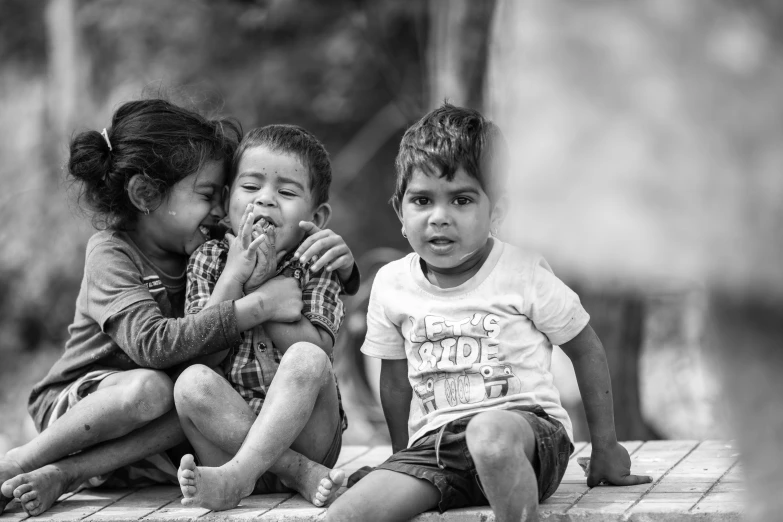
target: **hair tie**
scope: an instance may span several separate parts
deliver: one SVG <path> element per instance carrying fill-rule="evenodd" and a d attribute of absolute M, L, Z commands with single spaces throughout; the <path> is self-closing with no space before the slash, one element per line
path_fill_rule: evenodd
<path fill-rule="evenodd" d="M 113 149 L 109 139 L 108 134 L 106 128 L 103 128 L 101 134 L 105 141 L 110 151 L 114 150 Z"/>

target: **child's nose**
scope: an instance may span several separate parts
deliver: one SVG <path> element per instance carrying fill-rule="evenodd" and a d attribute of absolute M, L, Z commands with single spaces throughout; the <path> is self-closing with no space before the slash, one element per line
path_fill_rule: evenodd
<path fill-rule="evenodd" d="M 259 190 L 254 199 L 254 203 L 257 205 L 266 206 L 276 206 L 276 192 L 273 190 L 269 190 L 263 189 Z"/>
<path fill-rule="evenodd" d="M 218 201 L 217 203 L 213 205 L 211 210 L 210 215 L 219 220 L 225 217 L 225 213 L 222 202 Z"/>
<path fill-rule="evenodd" d="M 451 223 L 451 217 L 447 208 L 441 205 L 435 205 L 432 210 L 430 217 L 430 222 L 432 225 L 439 226 L 447 225 Z"/>

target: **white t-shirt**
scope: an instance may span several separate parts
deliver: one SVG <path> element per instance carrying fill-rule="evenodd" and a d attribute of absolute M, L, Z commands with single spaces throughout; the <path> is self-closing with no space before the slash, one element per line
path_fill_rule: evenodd
<path fill-rule="evenodd" d="M 367 335 L 361 350 L 367 355 L 383 359 L 407 359 L 409 381 L 414 390 L 408 423 L 410 445 L 422 435 L 461 417 L 483 411 L 525 405 L 539 405 L 551 416 L 562 423 L 573 441 L 571 421 L 563 408 L 550 371 L 553 344 L 562 344 L 574 338 L 590 321 L 576 294 L 554 275 L 543 257 L 495 240 L 492 251 L 476 275 L 458 287 L 443 289 L 431 284 L 423 273 L 418 255 L 414 253 L 381 267 L 373 282 L 367 318 Z"/>

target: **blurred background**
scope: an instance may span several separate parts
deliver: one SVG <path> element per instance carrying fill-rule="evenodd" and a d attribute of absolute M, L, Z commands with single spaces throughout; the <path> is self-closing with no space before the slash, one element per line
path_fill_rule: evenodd
<path fill-rule="evenodd" d="M 409 251 L 389 202 L 394 182 L 393 160 L 403 129 L 444 100 L 481 109 L 506 132 L 513 156 L 509 194 L 512 210 L 500 238 L 541 250 L 559 276 L 578 290 L 608 353 L 613 382 L 619 439 L 726 438 L 746 432 L 745 447 L 780 440 L 783 427 L 775 414 L 781 391 L 780 308 L 783 135 L 783 4 L 772 0 L 656 0 L 624 1 L 432 0 L 224 0 L 219 2 L 160 0 L 0 0 L 0 215 L 5 223 L 0 241 L 0 454 L 35 435 L 25 410 L 29 390 L 62 351 L 81 278 L 86 240 L 93 230 L 79 209 L 62 170 L 72 132 L 108 127 L 113 110 L 123 101 L 162 94 L 210 114 L 236 115 L 246 129 L 274 122 L 297 123 L 315 132 L 331 152 L 334 172 L 331 227 L 348 240 L 365 278 L 361 293 L 346 300 L 348 315 L 337 346 L 337 370 L 351 420 L 345 443 L 382 444 L 389 440 L 377 398 L 377 364 L 359 354 L 368 294 L 375 269 Z M 580 440 L 589 439 L 570 363 L 559 353 L 553 367 Z"/>

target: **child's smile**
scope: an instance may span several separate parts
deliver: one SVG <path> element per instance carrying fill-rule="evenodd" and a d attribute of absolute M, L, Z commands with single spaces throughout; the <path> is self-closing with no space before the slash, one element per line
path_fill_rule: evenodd
<path fill-rule="evenodd" d="M 403 198 L 398 212 L 411 246 L 431 268 L 459 272 L 461 268 L 472 265 L 471 260 L 481 255 L 488 242 L 491 220 L 491 202 L 478 181 L 459 168 L 452 181 L 436 175 L 429 175 L 420 170 L 414 171 Z"/>

